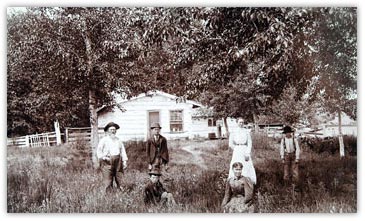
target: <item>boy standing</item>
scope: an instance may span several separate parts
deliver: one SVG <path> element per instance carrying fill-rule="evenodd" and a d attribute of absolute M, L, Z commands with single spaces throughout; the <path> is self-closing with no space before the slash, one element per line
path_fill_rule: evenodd
<path fill-rule="evenodd" d="M 292 128 L 289 126 L 285 126 L 283 129 L 283 134 L 285 134 L 281 141 L 280 152 L 280 156 L 282 161 L 284 165 L 284 182 L 289 184 L 290 180 L 290 174 L 292 177 L 292 181 L 296 184 L 298 184 L 299 180 L 299 170 L 298 166 L 300 157 L 300 148 L 297 140 L 294 136 L 294 132 Z"/>

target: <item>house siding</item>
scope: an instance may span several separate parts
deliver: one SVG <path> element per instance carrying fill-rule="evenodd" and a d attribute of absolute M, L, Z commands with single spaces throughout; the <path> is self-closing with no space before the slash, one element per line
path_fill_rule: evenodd
<path fill-rule="evenodd" d="M 155 95 L 151 97 L 148 96 L 124 102 L 122 106 L 125 110 L 123 113 L 119 108 L 115 107 L 113 111 L 105 112 L 101 111 L 98 115 L 98 125 L 103 126 L 112 121 L 120 125 L 121 128 L 118 130 L 116 135 L 125 141 L 128 140 L 147 140 L 149 130 L 148 127 L 148 115 L 149 111 L 159 111 L 159 116 L 161 127 L 161 134 L 169 139 L 180 138 L 191 138 L 191 126 L 192 122 L 191 118 L 192 110 L 192 104 L 186 103 L 178 103 L 173 99 L 159 95 Z M 176 132 L 174 133 L 170 132 L 170 110 L 183 110 L 183 132 Z"/>
<path fill-rule="evenodd" d="M 139 96 L 127 101 L 117 101 L 123 108 L 124 112 L 117 107 L 114 107 L 112 111 L 102 110 L 98 112 L 98 123 L 99 127 L 103 127 L 107 124 L 112 121 L 120 125 L 120 129 L 118 130 L 116 135 L 124 141 L 131 140 L 146 140 L 149 135 L 149 111 L 158 111 L 159 113 L 160 124 L 162 128 L 160 133 L 168 139 L 193 139 L 199 137 L 208 138 L 210 133 L 214 133 L 218 136 L 218 126 L 210 127 L 208 125 L 208 118 L 193 118 L 192 116 L 195 111 L 193 104 L 197 105 L 197 103 L 190 101 L 178 103 L 176 101 L 175 96 L 164 93 L 157 93 L 152 96 Z M 183 132 L 170 132 L 170 111 L 174 110 L 182 110 L 183 114 Z M 230 132 L 237 127 L 236 120 L 232 118 L 228 118 L 227 121 Z M 221 125 L 221 135 L 226 138 L 226 130 L 222 122 Z"/>
<path fill-rule="evenodd" d="M 323 134 L 326 136 L 338 136 L 339 134 L 339 132 L 338 125 L 325 125 L 323 129 Z M 342 134 L 345 135 L 349 135 L 357 137 L 357 125 L 343 125 L 341 126 Z"/>

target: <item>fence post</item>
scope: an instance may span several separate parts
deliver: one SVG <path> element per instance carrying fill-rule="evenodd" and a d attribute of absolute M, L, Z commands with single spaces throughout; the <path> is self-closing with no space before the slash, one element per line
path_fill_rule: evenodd
<path fill-rule="evenodd" d="M 59 123 L 57 119 L 54 123 L 55 130 L 56 136 L 56 145 L 60 145 L 61 143 L 61 135 L 59 125 Z"/>
<path fill-rule="evenodd" d="M 33 143 L 34 139 L 34 135 L 30 135 L 29 138 L 29 147 L 34 147 Z"/>
<path fill-rule="evenodd" d="M 68 128 L 65 128 L 65 142 L 68 143 L 69 139 Z"/>
<path fill-rule="evenodd" d="M 25 143 L 26 147 L 30 147 L 29 138 L 29 137 L 27 134 L 25 137 Z"/>
<path fill-rule="evenodd" d="M 49 135 L 50 134 L 46 133 L 46 140 L 48 148 L 50 145 L 49 139 Z"/>

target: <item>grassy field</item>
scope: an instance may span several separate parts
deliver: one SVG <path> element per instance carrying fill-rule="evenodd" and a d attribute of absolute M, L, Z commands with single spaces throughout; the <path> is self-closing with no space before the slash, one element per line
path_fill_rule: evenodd
<path fill-rule="evenodd" d="M 164 185 L 174 196 L 178 204 L 172 208 L 167 208 L 158 206 L 146 207 L 143 202 L 143 187 L 148 178 L 143 142 L 131 142 L 126 145 L 129 162 L 128 168 L 124 175 L 122 191 L 106 194 L 102 185 L 102 175 L 92 168 L 89 158 L 89 152 L 85 144 L 80 143 L 52 148 L 39 148 L 29 149 L 7 148 L 7 211 L 11 213 L 139 213 L 144 212 L 183 213 L 222 213 L 220 206 L 224 193 L 224 182 L 228 174 L 228 168 L 232 152 L 228 148 L 227 140 L 216 141 L 172 141 L 168 143 L 171 161 L 169 172 L 161 178 Z M 338 155 L 332 155 L 326 152 L 318 154 L 304 148 L 300 165 L 300 173 L 301 183 L 299 192 L 293 191 L 291 187 L 283 187 L 282 176 L 282 165 L 279 160 L 278 143 L 261 136 L 253 136 L 254 147 L 253 156 L 258 182 L 255 188 L 255 211 L 259 213 L 353 213 L 357 212 L 357 159 L 353 155 L 340 159 Z"/>

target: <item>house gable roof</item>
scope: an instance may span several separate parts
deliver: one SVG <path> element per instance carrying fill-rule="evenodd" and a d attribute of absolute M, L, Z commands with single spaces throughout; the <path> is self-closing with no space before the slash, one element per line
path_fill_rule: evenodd
<path fill-rule="evenodd" d="M 183 103 L 192 104 L 193 108 L 202 107 L 204 107 L 204 105 L 203 105 L 198 102 L 197 102 L 190 100 L 185 100 L 175 95 L 170 94 L 160 91 L 157 90 L 153 91 L 149 91 L 146 93 L 142 93 L 137 96 L 133 97 L 129 99 L 124 99 L 119 95 L 115 95 L 115 100 L 117 104 L 122 104 L 128 102 L 137 100 L 143 98 L 147 97 L 160 96 L 165 97 L 169 99 L 174 100 L 178 103 Z M 98 112 L 106 108 L 107 108 L 107 106 L 103 106 L 103 107 L 97 109 L 97 113 Z"/>

